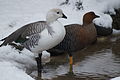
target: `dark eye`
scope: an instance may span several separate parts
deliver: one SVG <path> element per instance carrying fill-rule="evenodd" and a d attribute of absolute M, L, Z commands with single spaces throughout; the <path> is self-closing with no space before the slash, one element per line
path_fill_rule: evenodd
<path fill-rule="evenodd" d="M 58 15 L 60 12 L 57 12 Z"/>

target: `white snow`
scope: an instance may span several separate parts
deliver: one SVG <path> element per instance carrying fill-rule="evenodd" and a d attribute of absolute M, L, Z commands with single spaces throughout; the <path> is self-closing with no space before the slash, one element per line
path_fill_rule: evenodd
<path fill-rule="evenodd" d="M 120 1 L 118 0 L 81 0 L 83 3 L 84 10 L 76 10 L 75 6 L 75 2 L 80 0 L 70 0 L 70 4 L 61 6 L 58 5 L 61 3 L 66 0 L 52 0 L 52 3 L 51 0 L 0 0 L 0 39 L 1 39 L 7 36 L 13 32 L 17 29 L 24 25 L 28 23 L 37 21 L 41 20 L 45 20 L 46 14 L 49 9 L 56 8 L 61 8 L 68 18 L 67 20 L 60 19 L 60 20 L 64 25 L 66 24 L 70 24 L 75 23 L 82 24 L 82 18 L 83 14 L 89 11 L 93 11 L 100 16 L 100 17 L 101 18 L 93 20 L 99 25 L 101 25 L 105 27 L 111 27 L 112 22 L 112 18 L 110 17 L 111 16 L 102 12 L 108 12 L 112 14 L 116 14 L 115 13 L 114 9 L 120 8 Z M 34 80 L 33 78 L 26 73 L 26 69 L 30 69 L 37 66 L 36 65 L 36 64 L 33 53 L 32 53 L 26 49 L 24 49 L 20 54 L 19 51 L 7 45 L 7 46 L 0 47 L 0 80 Z M 48 60 L 47 62 L 49 62 L 49 58 L 48 57 L 50 56 L 49 53 L 45 52 L 43 52 L 44 56 L 43 57 L 45 61 Z M 116 31 L 114 30 L 115 33 L 119 33 L 120 31 Z M 1 41 L 0 43 L 2 43 Z"/>
<path fill-rule="evenodd" d="M 95 23 L 100 26 L 107 27 L 112 27 L 112 17 L 111 19 L 110 15 L 101 13 L 100 16 L 102 17 L 94 19 L 96 20 Z"/>
<path fill-rule="evenodd" d="M 30 76 L 25 73 L 25 71 L 24 71 L 20 69 L 19 69 L 11 63 L 6 61 L 1 61 L 0 64 L 0 77 L 1 75 L 0 80 L 34 80 L 34 79 L 30 77 Z"/>
<path fill-rule="evenodd" d="M 26 49 L 25 49 L 21 52 L 20 52 L 14 48 L 10 47 L 12 46 L 6 45 L 8 46 L 4 46 L 0 48 L 0 73 L 1 71 L 0 75 L 4 75 L 0 77 L 0 80 L 9 80 L 7 79 L 13 80 L 17 80 L 15 79 L 20 80 L 35 80 L 33 79 L 28 75 L 26 73 L 26 69 L 31 69 L 36 67 L 36 61 L 35 61 L 33 53 L 29 51 Z M 44 63 L 49 62 L 50 58 L 50 54 L 45 51 L 44 50 L 42 57 L 43 64 Z"/>
<path fill-rule="evenodd" d="M 120 77 L 115 77 L 117 78 L 110 79 L 113 80 L 120 80 Z"/>

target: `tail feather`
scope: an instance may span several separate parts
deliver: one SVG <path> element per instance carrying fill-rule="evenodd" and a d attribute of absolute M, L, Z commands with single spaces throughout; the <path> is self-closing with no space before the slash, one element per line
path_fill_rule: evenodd
<path fill-rule="evenodd" d="M 4 38 L 0 40 L 0 41 L 4 41 L 7 37 Z"/>
<path fill-rule="evenodd" d="M 1 46 L 6 45 L 12 42 L 17 40 L 19 36 L 23 33 L 25 29 L 23 28 L 21 28 L 17 30 L 8 36 L 0 40 L 0 41 L 4 41 L 0 46 L 1 48 Z"/>
<path fill-rule="evenodd" d="M 6 44 L 4 43 L 7 41 L 5 41 L 7 37 L 0 40 L 0 41 L 4 41 L 0 46 L 0 47 Z"/>
<path fill-rule="evenodd" d="M 0 40 L 0 41 L 4 41 L 7 37 L 4 38 Z M 0 46 L 0 47 L 4 45 L 3 43 L 5 42 L 3 42 Z"/>
<path fill-rule="evenodd" d="M 0 47 L 2 46 L 1 44 Z"/>

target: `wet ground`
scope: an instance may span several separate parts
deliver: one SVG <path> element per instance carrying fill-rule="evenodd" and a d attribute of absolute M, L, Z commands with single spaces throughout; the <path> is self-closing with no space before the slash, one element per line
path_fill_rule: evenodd
<path fill-rule="evenodd" d="M 49 80 L 47 79 L 54 80 L 108 80 L 114 77 L 120 76 L 120 37 L 119 37 L 120 35 L 115 35 L 117 36 L 110 36 L 106 38 L 99 38 L 97 43 L 82 50 L 74 53 L 74 60 L 73 71 L 71 74 L 69 71 L 68 56 L 65 54 L 56 57 L 52 57 L 50 62 L 45 65 L 44 66 L 43 73 L 42 71 L 41 77 L 38 77 L 35 79 L 40 80 Z"/>

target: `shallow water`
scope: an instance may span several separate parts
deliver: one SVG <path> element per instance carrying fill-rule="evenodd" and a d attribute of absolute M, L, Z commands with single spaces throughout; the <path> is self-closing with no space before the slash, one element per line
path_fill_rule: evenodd
<path fill-rule="evenodd" d="M 55 80 L 108 80 L 114 77 L 120 76 L 120 37 L 119 37 L 120 35 L 116 35 L 118 36 L 110 36 L 106 38 L 104 38 L 98 39 L 98 41 L 97 43 L 82 50 L 74 53 L 74 60 L 73 71 L 71 74 L 69 71 L 68 56 L 65 54 L 64 54 L 60 56 L 55 57 L 51 57 L 51 61 L 45 65 L 44 66 L 43 72 L 41 73 L 41 77 L 35 77 L 36 72 L 33 72 L 32 75 L 34 77 L 37 79 L 35 80 L 48 80 L 46 79 Z M 34 73 L 34 76 L 33 75 Z"/>

